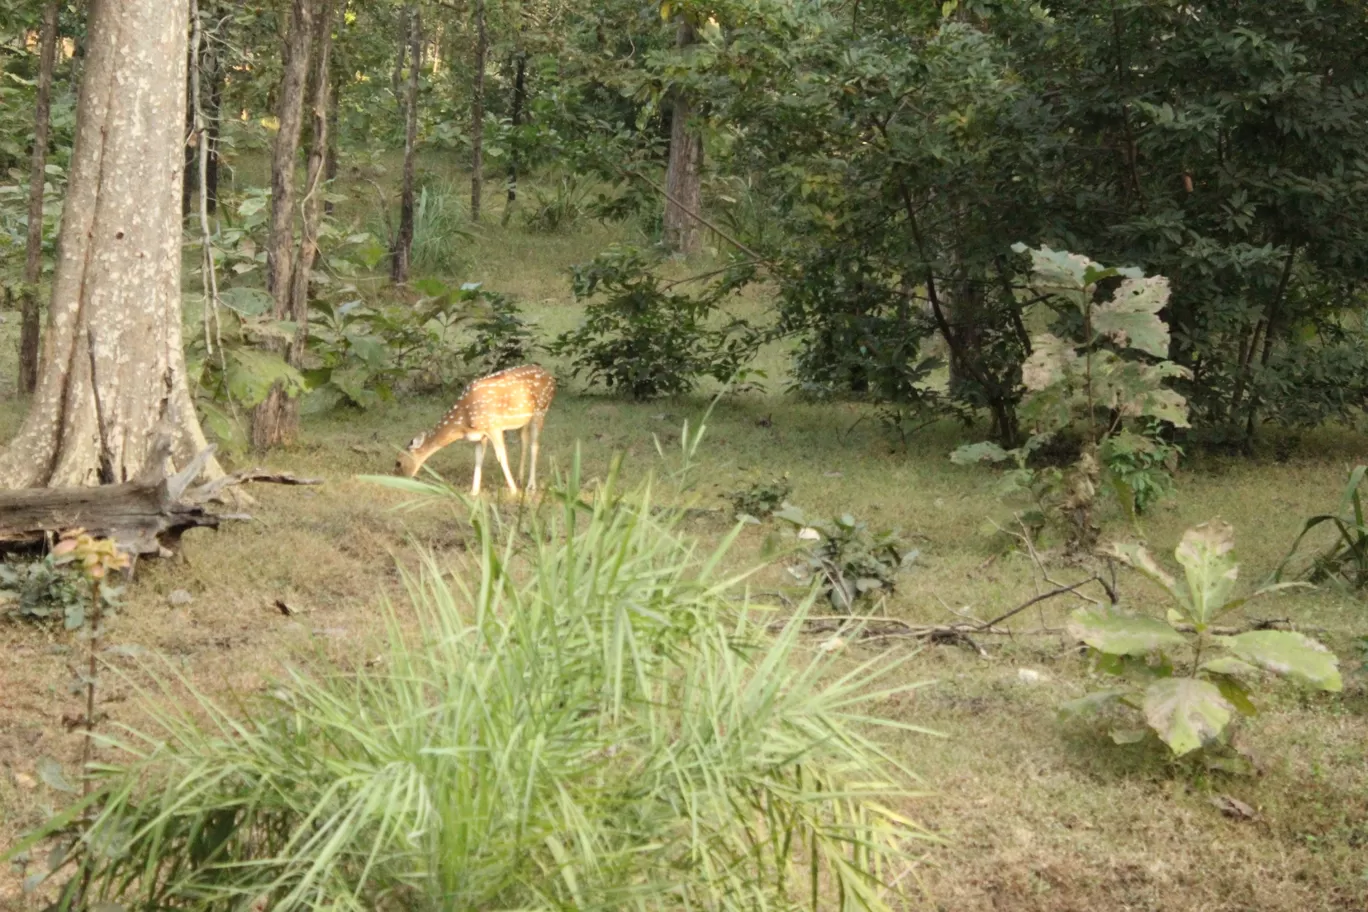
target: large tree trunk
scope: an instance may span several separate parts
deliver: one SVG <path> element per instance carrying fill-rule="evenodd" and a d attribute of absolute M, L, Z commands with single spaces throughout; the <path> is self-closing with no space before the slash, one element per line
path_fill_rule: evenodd
<path fill-rule="evenodd" d="M 182 344 L 180 291 L 182 223 L 180 214 L 188 4 L 149 0 L 96 0 L 91 4 L 75 137 L 40 379 L 32 405 L 18 434 L 0 454 L 0 487 L 75 486 L 129 481 L 145 467 L 157 428 L 169 438 L 171 459 L 183 465 L 207 447 L 188 392 Z M 205 474 L 222 474 L 211 460 L 204 467 Z"/>
<path fill-rule="evenodd" d="M 515 59 L 515 71 L 511 111 L 512 141 L 508 156 L 507 199 L 501 223 L 506 226 L 509 222 L 516 202 L 519 158 L 518 152 L 519 146 L 518 128 L 521 126 L 526 99 L 526 51 L 519 49 Z"/>
<path fill-rule="evenodd" d="M 417 135 L 417 101 L 419 73 L 421 64 L 421 22 L 418 7 L 412 4 L 407 11 L 409 28 L 407 37 L 409 64 L 408 82 L 405 97 L 406 128 L 399 224 L 391 254 L 391 280 L 397 284 L 408 282 L 414 232 L 414 159 Z"/>
<path fill-rule="evenodd" d="M 21 330 L 19 354 L 19 385 L 23 393 L 31 393 L 37 388 L 40 327 L 38 287 L 41 277 L 42 257 L 43 209 L 47 148 L 49 140 L 51 92 L 56 54 L 58 3 L 50 2 L 44 6 L 40 38 L 40 60 L 35 111 L 35 130 L 31 162 L 24 284 L 21 300 Z"/>
<path fill-rule="evenodd" d="M 471 116 L 472 169 L 471 188 L 471 220 L 478 222 L 481 217 L 481 203 L 483 180 L 484 87 L 487 50 L 486 10 L 484 0 L 475 0 L 474 10 L 475 24 L 477 34 L 474 65 Z"/>
<path fill-rule="evenodd" d="M 672 126 L 666 182 L 667 199 L 663 222 L 663 238 L 666 248 L 685 255 L 695 253 L 701 248 L 702 236 L 699 223 L 695 217 L 701 209 L 701 174 L 704 148 L 702 136 L 691 131 L 688 122 L 692 114 L 691 101 L 685 92 L 677 87 L 672 91 Z M 681 19 L 677 34 L 677 47 L 683 52 L 696 42 L 695 30 L 687 20 Z"/>
<path fill-rule="evenodd" d="M 283 67 L 277 107 L 278 127 L 272 159 L 272 210 L 266 269 L 268 291 L 274 300 L 273 315 L 278 320 L 290 319 L 292 312 L 291 297 L 294 243 L 294 174 L 300 139 L 305 90 L 315 21 L 314 0 L 293 0 L 289 29 L 283 53 Z M 298 411 L 278 383 L 252 414 L 252 445 L 262 449 L 289 442 L 297 431 Z"/>

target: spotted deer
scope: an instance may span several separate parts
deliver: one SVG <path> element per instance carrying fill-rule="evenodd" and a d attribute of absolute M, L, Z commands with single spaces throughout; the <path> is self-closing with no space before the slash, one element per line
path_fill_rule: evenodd
<path fill-rule="evenodd" d="M 529 364 L 503 370 L 471 382 L 453 407 L 431 431 L 417 435 L 398 459 L 397 472 L 410 477 L 415 476 L 426 460 L 439 450 L 460 439 L 477 443 L 471 496 L 479 495 L 486 440 L 491 444 L 511 490 L 517 493 L 518 487 L 509 467 L 504 436 L 505 431 L 521 430 L 521 443 L 518 476 L 522 477 L 530 443 L 531 461 L 527 490 L 534 490 L 539 446 L 539 435 L 556 389 L 555 377 L 539 366 Z"/>

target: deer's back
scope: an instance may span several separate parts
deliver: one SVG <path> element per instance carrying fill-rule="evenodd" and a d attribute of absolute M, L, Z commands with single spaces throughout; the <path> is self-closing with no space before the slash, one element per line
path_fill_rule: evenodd
<path fill-rule="evenodd" d="M 524 365 L 495 373 L 475 381 L 468 386 L 457 406 L 463 413 L 469 427 L 482 431 L 512 430 L 520 428 L 548 409 L 555 392 L 555 381 L 553 375 L 536 365 Z"/>

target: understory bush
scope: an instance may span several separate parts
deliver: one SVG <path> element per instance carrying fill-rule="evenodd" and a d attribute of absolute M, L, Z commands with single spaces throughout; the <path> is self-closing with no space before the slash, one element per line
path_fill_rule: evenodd
<path fill-rule="evenodd" d="M 575 226 L 586 216 L 592 204 L 593 187 L 581 177 L 572 173 L 560 176 L 548 191 L 536 186 L 531 190 L 532 202 L 524 217 L 524 222 L 530 230 L 541 233 L 555 233 Z"/>
<path fill-rule="evenodd" d="M 1171 333 L 1159 315 L 1169 300 L 1169 284 L 1163 276 L 1147 277 L 1137 269 L 1104 267 L 1083 256 L 1043 247 L 1029 251 L 1033 263 L 1029 286 L 1037 305 L 1052 309 L 1052 331 L 1032 336 L 1030 355 L 1022 366 L 1021 379 L 1025 392 L 1018 410 L 1027 439 L 1010 450 L 989 441 L 960 447 L 950 457 L 958 464 L 984 462 L 1012 464 L 1000 487 L 1004 498 L 1026 502 L 1015 518 L 1033 534 L 1051 525 L 1061 528 L 1070 547 L 1086 549 L 1097 540 L 1094 510 L 1100 489 L 1111 489 L 1125 514 L 1134 517 L 1171 489 L 1170 473 L 1178 451 L 1164 439 L 1165 426 L 1188 427 L 1188 407 L 1185 398 L 1168 385 L 1171 379 L 1190 377 L 1191 372 L 1167 359 Z M 1066 466 L 1039 464 L 1039 454 L 1060 442 L 1072 453 Z M 1020 243 L 1013 250 L 1027 252 Z"/>
<path fill-rule="evenodd" d="M 454 287 L 429 277 L 412 283 L 421 296 L 413 305 L 403 301 L 367 303 L 357 298 L 335 305 L 325 300 L 314 301 L 308 368 L 302 372 L 312 389 L 305 408 L 318 411 L 345 404 L 366 409 L 402 390 L 455 390 L 472 377 L 522 363 L 534 347 L 532 329 L 511 299 L 470 282 Z"/>
<path fill-rule="evenodd" d="M 419 496 L 449 502 L 474 524 L 469 556 L 450 568 L 425 555 L 415 576 L 406 574 L 406 605 L 387 609 L 388 645 L 377 659 L 295 670 L 257 695 L 220 703 L 164 667 L 149 670 L 164 683 L 147 727 L 112 738 L 92 796 L 55 817 L 44 832 L 65 831 L 76 841 L 55 863 L 70 874 L 68 903 L 88 880 L 87 899 L 149 909 L 631 909 L 893 908 L 922 830 L 902 816 L 910 775 L 870 740 L 870 726 L 908 727 L 876 720 L 884 698 L 917 686 L 892 679 L 906 659 L 883 655 L 852 669 L 800 640 L 806 605 L 771 635 L 772 615 L 746 602 L 734 577 L 721 573 L 733 536 L 707 556 L 652 507 L 649 484 L 624 495 L 610 477 L 590 495 L 579 485 L 578 461 L 534 512 L 506 525 L 494 508 L 421 481 L 373 478 Z"/>
<path fill-rule="evenodd" d="M 1368 465 L 1358 465 L 1351 470 L 1335 512 L 1315 515 L 1307 519 L 1293 544 L 1273 575 L 1273 580 L 1278 583 L 1291 574 L 1290 570 L 1307 535 L 1323 525 L 1331 528 L 1335 534 L 1333 541 L 1316 553 L 1300 569 L 1301 576 L 1313 583 L 1333 583 L 1351 591 L 1360 591 L 1368 586 L 1368 524 L 1361 490 L 1368 473 Z"/>
<path fill-rule="evenodd" d="M 652 270 L 653 262 L 637 248 L 614 246 L 591 262 L 574 267 L 573 291 L 577 299 L 588 301 L 581 326 L 557 337 L 550 348 L 554 354 L 571 356 L 574 373 L 638 401 L 690 391 L 701 377 L 709 376 L 725 384 L 755 356 L 761 334 L 743 320 L 732 318 L 719 327 L 714 325 L 721 301 L 733 290 L 727 278 L 710 285 L 697 296 L 672 292 Z"/>
<path fill-rule="evenodd" d="M 10 614 L 20 619 L 39 622 L 62 621 L 67 630 L 79 629 L 84 623 L 88 599 L 81 590 L 78 576 L 63 566 L 50 554 L 39 560 L 29 561 L 7 561 L 0 564 L 0 616 Z"/>
<path fill-rule="evenodd" d="M 816 580 L 835 611 L 849 613 L 859 600 L 872 598 L 890 593 L 895 589 L 898 575 L 914 563 L 920 555 L 919 549 L 909 548 L 898 529 L 872 530 L 867 523 L 847 514 L 827 520 L 809 518 L 798 507 L 785 503 L 774 517 L 798 529 L 799 538 L 814 543 L 804 554 L 803 570 Z"/>
<path fill-rule="evenodd" d="M 450 274 L 458 270 L 465 262 L 468 246 L 473 237 L 461 190 L 452 183 L 433 183 L 420 187 L 414 201 L 414 217 L 411 262 L 414 269 L 425 274 Z"/>
<path fill-rule="evenodd" d="M 1116 677 L 1119 684 L 1065 705 L 1066 713 L 1122 711 L 1126 721 L 1111 731 L 1117 743 L 1137 743 L 1153 733 L 1179 757 L 1209 747 L 1207 762 L 1227 768 L 1243 765 L 1220 750 L 1229 747 L 1231 724 L 1237 715 L 1253 716 L 1257 711 L 1249 695 L 1265 673 L 1273 673 L 1318 690 L 1337 692 L 1343 687 L 1336 657 L 1320 643 L 1298 632 L 1256 629 L 1228 635 L 1213 628 L 1217 621 L 1256 597 L 1303 583 L 1282 583 L 1264 587 L 1244 599 L 1232 596 L 1238 576 L 1232 527 L 1216 520 L 1187 530 L 1174 554 L 1185 576 L 1181 583 L 1161 567 L 1142 545 L 1114 544 L 1106 552 L 1158 584 L 1170 600 L 1163 619 L 1102 604 L 1078 609 L 1069 616 L 1069 632 L 1090 647 L 1099 670 Z"/>

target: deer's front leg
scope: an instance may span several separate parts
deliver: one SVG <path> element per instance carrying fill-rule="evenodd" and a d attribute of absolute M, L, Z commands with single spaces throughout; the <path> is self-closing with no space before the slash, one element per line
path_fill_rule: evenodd
<path fill-rule="evenodd" d="M 485 453 L 485 440 L 482 438 L 477 444 L 476 449 L 471 496 L 478 496 L 481 485 L 482 466 Z"/>

